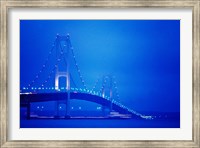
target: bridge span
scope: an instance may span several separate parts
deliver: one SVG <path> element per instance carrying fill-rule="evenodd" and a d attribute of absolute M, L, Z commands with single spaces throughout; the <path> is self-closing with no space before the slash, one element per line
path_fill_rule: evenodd
<path fill-rule="evenodd" d="M 23 107 L 27 107 L 27 116 L 29 119 L 30 115 L 30 103 L 39 102 L 57 101 L 67 101 L 67 96 L 68 96 L 67 92 L 59 92 L 55 93 L 40 93 L 20 94 L 20 106 Z M 111 101 L 100 96 L 95 95 L 86 93 L 76 92 L 70 92 L 70 99 L 84 100 L 87 101 L 93 102 L 109 108 L 111 104 Z M 115 102 L 112 102 L 112 109 L 122 114 L 129 114 L 134 118 L 141 118 L 141 116 L 136 114 L 132 112 L 128 108 L 122 107 Z"/>
<path fill-rule="evenodd" d="M 143 115 L 124 105 L 119 102 L 120 98 L 118 88 L 114 76 L 110 74 L 103 75 L 102 82 L 100 77 L 95 83 L 91 91 L 87 88 L 76 59 L 74 49 L 71 43 L 69 34 L 65 35 L 61 35 L 57 34 L 54 43 L 51 48 L 46 59 L 39 72 L 35 76 L 33 80 L 26 86 L 21 86 L 20 91 L 25 93 L 20 93 L 20 107 L 27 107 L 27 117 L 30 118 L 30 104 L 36 102 L 41 102 L 56 101 L 57 103 L 64 102 L 66 105 L 66 116 L 71 116 L 69 115 L 70 107 L 70 100 L 73 99 L 83 100 L 93 102 L 101 105 L 104 107 L 108 107 L 111 111 L 113 110 L 122 114 L 130 114 L 133 118 L 137 118 L 152 119 L 152 116 L 147 116 Z M 61 77 L 67 78 L 64 86 L 61 86 L 60 87 L 59 80 Z M 73 91 L 72 87 L 78 89 L 76 90 L 83 89 L 89 92 L 85 92 Z M 78 79 L 73 79 L 74 73 L 78 74 Z M 76 70 L 72 75 L 70 67 L 74 67 L 72 68 Z M 65 88 L 65 92 L 61 92 L 60 89 Z M 90 92 L 98 92 L 97 95 Z M 76 81 L 79 81 L 78 86 Z M 43 92 L 44 89 L 47 92 Z M 72 62 L 70 59 L 71 56 Z M 46 77 L 46 79 L 43 78 Z"/>

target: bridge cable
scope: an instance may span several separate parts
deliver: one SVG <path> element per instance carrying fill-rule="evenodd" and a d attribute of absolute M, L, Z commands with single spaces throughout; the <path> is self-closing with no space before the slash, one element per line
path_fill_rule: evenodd
<path fill-rule="evenodd" d="M 84 89 L 88 90 L 87 89 L 87 88 L 85 84 L 85 82 L 81 74 L 80 69 L 77 63 L 73 49 L 73 47 L 71 47 L 71 49 L 73 57 L 77 71 L 78 71 L 79 77 L 84 87 Z"/>
<path fill-rule="evenodd" d="M 48 77 L 44 80 L 46 81 L 42 81 L 44 82 L 39 86 L 44 87 L 45 86 L 52 76 L 52 75 L 55 71 L 58 66 L 58 65 L 61 60 L 60 59 L 62 58 L 63 54 L 63 52 L 61 52 L 58 58 L 57 60 L 56 58 L 56 63 L 54 65 L 54 67 L 53 67 L 48 75 Z"/>
<path fill-rule="evenodd" d="M 49 52 L 47 57 L 43 65 L 42 66 L 42 67 L 38 73 L 39 74 L 36 74 L 35 78 L 29 83 L 27 87 L 30 87 L 31 88 L 34 83 L 38 80 L 40 76 L 44 71 L 49 60 L 50 56 L 51 55 L 52 55 L 53 50 L 55 47 L 55 40 L 54 43 L 52 46 L 53 46 Z"/>
<path fill-rule="evenodd" d="M 100 77 L 98 77 L 95 82 L 94 86 L 93 86 L 91 91 L 93 92 L 96 88 L 98 83 L 99 83 Z"/>

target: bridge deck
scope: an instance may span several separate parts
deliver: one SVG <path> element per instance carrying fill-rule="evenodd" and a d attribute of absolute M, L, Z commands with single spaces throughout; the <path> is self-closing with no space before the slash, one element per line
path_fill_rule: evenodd
<path fill-rule="evenodd" d="M 57 101 L 65 101 L 67 98 L 67 93 L 65 92 L 57 92 L 55 93 L 47 93 L 29 94 L 20 94 L 20 106 L 23 107 L 27 107 L 31 104 L 29 103 L 38 102 Z M 70 94 L 70 99 L 75 99 L 88 101 L 93 102 L 99 104 L 103 106 L 110 107 L 111 102 L 108 100 L 99 96 L 94 95 L 90 94 L 77 92 L 78 93 L 72 92 Z M 118 105 L 113 103 L 112 105 L 112 109 L 119 112 L 120 113 L 131 114 L 132 116 L 139 117 L 137 116 L 131 112 L 130 112 L 126 109 L 121 107 Z"/>

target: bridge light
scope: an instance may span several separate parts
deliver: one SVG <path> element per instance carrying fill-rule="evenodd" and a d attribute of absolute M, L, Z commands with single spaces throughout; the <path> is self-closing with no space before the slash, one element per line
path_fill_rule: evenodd
<path fill-rule="evenodd" d="M 42 66 L 45 67 L 45 65 Z"/>
<path fill-rule="evenodd" d="M 74 107 L 71 107 L 71 109 L 74 109 Z"/>
<path fill-rule="evenodd" d="M 52 87 L 52 91 L 54 88 L 55 87 Z"/>
<path fill-rule="evenodd" d="M 41 88 L 42 87 L 37 88 L 40 90 Z"/>
<path fill-rule="evenodd" d="M 37 110 L 38 109 L 41 107 L 37 106 Z"/>
<path fill-rule="evenodd" d="M 26 89 L 24 86 L 23 89 Z"/>
<path fill-rule="evenodd" d="M 81 110 L 81 107 L 79 107 L 79 110 Z"/>

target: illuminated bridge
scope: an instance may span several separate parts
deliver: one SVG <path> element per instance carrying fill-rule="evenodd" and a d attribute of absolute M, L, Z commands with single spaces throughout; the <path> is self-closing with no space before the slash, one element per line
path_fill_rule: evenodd
<path fill-rule="evenodd" d="M 36 74 L 33 80 L 26 86 L 22 86 L 20 92 L 20 107 L 27 107 L 27 118 L 30 118 L 30 104 L 36 102 L 41 102 L 56 101 L 57 105 L 56 109 L 58 113 L 59 102 L 66 104 L 66 118 L 70 117 L 70 100 L 73 99 L 83 100 L 93 102 L 102 105 L 103 107 L 107 107 L 111 111 L 116 111 L 122 114 L 128 114 L 135 118 L 153 119 L 153 116 L 146 116 L 139 113 L 135 111 L 127 106 L 123 105 L 120 101 L 115 78 L 111 75 L 105 75 L 98 79 L 92 89 L 90 90 L 86 87 L 85 82 L 81 73 L 75 57 L 74 50 L 71 44 L 69 33 L 65 36 L 57 35 L 53 45 L 47 57 L 47 58 L 42 66 L 40 71 Z M 73 77 L 73 73 L 69 69 L 74 67 L 78 77 L 79 81 L 80 81 L 78 86 Z M 66 86 L 59 86 L 59 79 L 62 77 L 66 78 Z M 72 58 L 73 62 L 70 61 L 70 58 Z M 54 62 L 53 66 L 50 62 Z M 42 80 L 45 76 L 46 79 Z M 64 70 L 62 69 L 64 66 Z"/>

